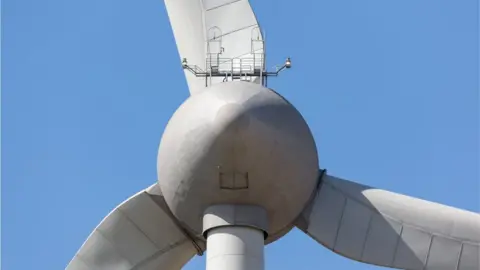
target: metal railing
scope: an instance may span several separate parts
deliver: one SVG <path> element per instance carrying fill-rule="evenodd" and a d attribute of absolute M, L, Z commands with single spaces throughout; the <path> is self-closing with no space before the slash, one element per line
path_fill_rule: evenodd
<path fill-rule="evenodd" d="M 251 29 L 251 47 L 250 52 L 244 54 L 233 58 L 221 57 L 224 53 L 225 49 L 223 48 L 222 37 L 222 32 L 220 28 L 216 27 L 212 27 L 208 31 L 207 51 L 205 61 L 201 68 L 195 65 L 189 65 L 185 57 L 182 61 L 182 65 L 184 69 L 188 70 L 196 76 L 205 78 L 205 86 L 212 85 L 212 77 L 223 77 L 223 82 L 229 81 L 240 80 L 253 82 L 254 80 L 261 83 L 262 85 L 267 86 L 267 77 L 272 76 L 277 76 L 283 70 L 291 67 L 291 62 L 289 57 L 281 67 L 276 67 L 274 72 L 266 70 L 265 43 L 261 36 L 260 27 L 255 27 Z"/>
<path fill-rule="evenodd" d="M 256 71 L 263 70 L 263 57 L 259 58 L 260 57 L 254 58 L 229 58 L 211 57 L 206 58 L 206 71 L 208 72 L 212 71 L 213 72 L 225 73 L 236 74 L 254 74 Z"/>

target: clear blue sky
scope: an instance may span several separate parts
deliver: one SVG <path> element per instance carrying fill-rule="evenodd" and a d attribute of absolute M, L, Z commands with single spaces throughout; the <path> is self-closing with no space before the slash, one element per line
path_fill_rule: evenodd
<path fill-rule="evenodd" d="M 46 270 L 63 269 L 92 230 L 110 210 L 126 198 L 156 181 L 156 155 L 160 137 L 168 120 L 177 107 L 189 96 L 164 6 L 161 0 L 126 1 L 122 0 L 4 0 L 2 8 L 2 193 L 2 270 Z M 267 35 L 268 60 L 271 66 L 282 63 L 286 55 L 292 57 L 294 67 L 269 85 L 290 100 L 305 117 L 315 136 L 320 156 L 320 165 L 332 174 L 378 187 L 475 211 L 480 211 L 479 163 L 479 133 L 478 0 L 391 0 L 309 0 L 299 1 L 277 0 L 251 0 L 252 4 Z M 314 269 L 381 269 L 345 259 L 323 248 L 295 229 L 284 238 L 266 247 L 266 269 Z M 204 269 L 204 257 L 196 257 L 184 269 Z"/>

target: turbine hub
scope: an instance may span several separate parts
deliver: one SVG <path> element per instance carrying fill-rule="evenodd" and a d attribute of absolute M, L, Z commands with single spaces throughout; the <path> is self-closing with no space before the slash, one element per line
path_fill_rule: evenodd
<path fill-rule="evenodd" d="M 203 213 L 209 206 L 219 204 L 241 204 L 261 206 L 266 210 L 268 219 L 267 242 L 271 241 L 280 234 L 288 232 L 292 223 L 305 207 L 316 185 L 319 168 L 315 142 L 308 126 L 298 111 L 287 101 L 277 93 L 258 84 L 246 82 L 229 82 L 214 85 L 188 98 L 173 115 L 166 128 L 159 147 L 157 165 L 159 184 L 166 201 L 175 217 L 185 226 L 201 237 Z"/>

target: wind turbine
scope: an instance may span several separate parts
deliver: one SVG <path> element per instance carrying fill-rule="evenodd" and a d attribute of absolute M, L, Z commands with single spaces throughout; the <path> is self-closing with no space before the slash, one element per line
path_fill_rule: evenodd
<path fill-rule="evenodd" d="M 280 68 L 270 71 L 266 69 L 265 46 L 262 33 L 248 0 L 164 0 L 191 95 L 176 111 L 167 125 L 159 147 L 157 164 L 158 182 L 134 195 L 115 208 L 93 231 L 67 267 L 68 270 L 133 269 L 140 270 L 179 269 L 196 254 L 201 255 L 206 251 L 207 270 L 264 270 L 264 245 L 274 242 L 296 227 L 330 250 L 348 258 L 370 264 L 400 269 L 419 270 L 480 270 L 480 214 L 470 212 L 366 186 L 332 176 L 319 167 L 315 143 L 307 123 L 291 103 L 267 86 L 267 79 L 292 66 L 289 57 Z"/>

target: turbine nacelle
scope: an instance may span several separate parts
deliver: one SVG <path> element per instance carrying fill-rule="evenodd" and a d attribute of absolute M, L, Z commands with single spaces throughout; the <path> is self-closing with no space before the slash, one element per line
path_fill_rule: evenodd
<path fill-rule="evenodd" d="M 167 125 L 160 144 L 157 163 L 159 184 L 168 206 L 178 220 L 198 235 L 202 235 L 202 219 L 204 212 L 209 206 L 219 204 L 243 204 L 263 207 L 267 212 L 268 219 L 267 242 L 272 241 L 272 236 L 286 230 L 301 213 L 315 189 L 319 168 L 315 143 L 308 126 L 298 111 L 287 101 L 277 93 L 258 84 L 238 81 L 214 85 L 191 97 L 177 110 Z"/>

